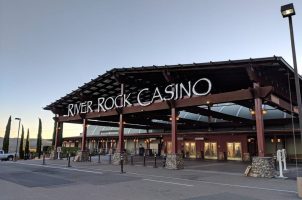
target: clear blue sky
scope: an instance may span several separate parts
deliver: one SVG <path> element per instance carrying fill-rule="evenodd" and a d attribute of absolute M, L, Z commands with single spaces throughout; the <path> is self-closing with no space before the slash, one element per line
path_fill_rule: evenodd
<path fill-rule="evenodd" d="M 159 65 L 226 60 L 231 59 L 241 59 L 253 57 L 282 56 L 292 64 L 289 32 L 287 19 L 283 19 L 280 13 L 280 6 L 292 2 L 295 6 L 297 15 L 293 18 L 294 24 L 298 63 L 300 72 L 302 72 L 302 1 L 260 0 L 168 0 L 162 1 L 130 0 L 110 1 L 98 0 L 0 0 L 0 137 L 4 135 L 5 128 L 9 114 L 13 117 L 21 117 L 25 128 L 29 128 L 32 137 L 37 137 L 38 117 L 42 118 L 43 124 L 43 138 L 51 138 L 53 126 L 52 113 L 48 111 L 43 111 L 42 107 L 65 95 L 79 86 L 100 74 L 114 67 L 124 67 L 148 65 Z M 78 135 L 81 130 L 78 126 L 64 126 L 64 136 Z M 17 121 L 13 120 L 11 136 L 16 136 L 17 130 Z"/>

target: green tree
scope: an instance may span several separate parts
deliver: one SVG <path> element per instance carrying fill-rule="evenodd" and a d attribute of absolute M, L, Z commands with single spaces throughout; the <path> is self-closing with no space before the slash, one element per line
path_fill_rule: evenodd
<path fill-rule="evenodd" d="M 42 140 L 42 123 L 40 117 L 39 119 L 38 133 L 37 138 L 36 153 L 37 153 L 39 158 L 41 157 Z"/>
<path fill-rule="evenodd" d="M 24 128 L 22 124 L 22 130 L 20 142 L 19 151 L 19 155 L 20 159 L 24 159 Z"/>
<path fill-rule="evenodd" d="M 57 124 L 55 120 L 54 125 L 54 127 L 52 139 L 52 145 L 54 148 L 55 144 L 56 134 Z"/>
<path fill-rule="evenodd" d="M 10 137 L 11 123 L 11 116 L 10 116 L 7 123 L 6 127 L 5 134 L 3 141 L 3 149 L 7 154 L 9 150 L 9 141 Z"/>
<path fill-rule="evenodd" d="M 29 147 L 29 130 L 28 128 L 26 141 L 25 148 L 25 158 L 28 159 L 29 157 L 29 152 L 30 154 Z"/>

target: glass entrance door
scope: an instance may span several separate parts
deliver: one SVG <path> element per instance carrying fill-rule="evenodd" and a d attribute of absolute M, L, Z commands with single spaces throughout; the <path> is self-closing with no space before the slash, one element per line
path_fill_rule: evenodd
<path fill-rule="evenodd" d="M 184 150 L 185 158 L 196 158 L 196 143 L 194 142 L 185 142 Z"/>
<path fill-rule="evenodd" d="M 207 159 L 217 159 L 217 142 L 205 142 L 204 145 L 204 158 Z"/>
<path fill-rule="evenodd" d="M 227 149 L 228 153 L 227 158 L 229 160 L 242 160 L 242 156 L 241 143 L 239 142 L 229 142 L 231 143 L 227 143 Z"/>

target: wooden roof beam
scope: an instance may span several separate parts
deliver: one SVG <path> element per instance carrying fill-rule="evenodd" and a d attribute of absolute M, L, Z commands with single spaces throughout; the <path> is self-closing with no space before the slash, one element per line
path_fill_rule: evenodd
<path fill-rule="evenodd" d="M 175 104 L 178 109 L 203 105 L 207 105 L 209 102 L 213 104 L 246 100 L 253 99 L 255 95 L 261 98 L 267 97 L 272 91 L 272 86 L 267 86 L 265 87 L 260 87 L 256 89 L 251 89 L 251 88 L 222 93 L 209 95 L 205 96 L 196 96 L 189 98 L 191 99 L 186 98 L 180 99 L 175 101 Z M 127 107 L 123 107 L 123 113 L 125 114 L 138 113 L 154 111 L 159 110 L 168 110 L 169 108 L 168 104 L 164 101 L 162 102 L 156 102 L 148 106 L 141 106 L 137 104 Z M 87 113 L 86 116 L 89 119 L 100 118 L 104 116 L 112 116 L 118 114 L 115 109 L 104 112 L 95 112 Z M 59 117 L 59 121 L 71 121 L 80 116 L 78 115 L 71 117 L 67 116 L 63 116 Z"/>
<path fill-rule="evenodd" d="M 277 106 L 281 110 L 286 112 L 290 114 L 293 112 L 296 116 L 298 114 L 299 110 L 297 106 L 292 105 L 288 102 L 280 98 L 273 94 L 268 95 L 265 99 L 267 102 L 267 104 L 272 105 L 270 106 L 275 107 Z"/>

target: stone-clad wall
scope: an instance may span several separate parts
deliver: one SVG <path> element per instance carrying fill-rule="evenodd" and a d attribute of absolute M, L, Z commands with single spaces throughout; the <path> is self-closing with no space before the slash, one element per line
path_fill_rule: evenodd
<path fill-rule="evenodd" d="M 115 152 L 112 157 L 112 164 L 115 165 L 120 165 L 121 161 L 121 153 Z M 128 158 L 126 153 L 123 154 L 124 158 L 124 162 L 122 163 L 127 164 L 128 162 Z"/>
<path fill-rule="evenodd" d="M 79 162 L 85 162 L 89 161 L 89 152 L 87 151 L 78 151 L 76 157 L 75 155 L 74 161 Z"/>
<path fill-rule="evenodd" d="M 169 169 L 182 169 L 184 168 L 184 164 L 182 156 L 182 154 L 167 154 L 166 159 L 166 168 Z"/>
<path fill-rule="evenodd" d="M 274 177 L 276 174 L 274 163 L 274 161 L 272 157 L 253 157 L 252 160 L 252 165 L 251 170 L 249 174 L 249 176 L 255 177 L 270 178 Z"/>

